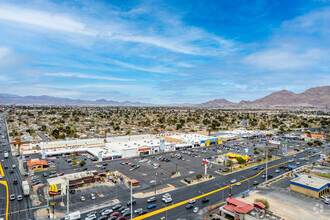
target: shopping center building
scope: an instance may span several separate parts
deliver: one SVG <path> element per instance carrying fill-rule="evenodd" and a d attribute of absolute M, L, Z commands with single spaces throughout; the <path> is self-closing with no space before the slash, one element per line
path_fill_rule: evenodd
<path fill-rule="evenodd" d="M 162 152 L 166 152 L 178 150 L 185 148 L 192 148 L 202 146 L 208 146 L 212 144 L 220 144 L 222 140 L 216 137 L 196 134 L 174 133 L 163 133 L 165 134 L 147 135 L 135 135 L 129 136 L 109 137 L 102 139 L 84 139 L 65 141 L 46 142 L 25 144 L 19 146 L 19 150 L 22 155 L 37 154 L 42 154 L 43 159 L 50 156 L 58 156 L 76 153 L 87 153 L 92 155 L 100 160 L 109 159 L 134 157 L 142 155 L 154 154 Z"/>

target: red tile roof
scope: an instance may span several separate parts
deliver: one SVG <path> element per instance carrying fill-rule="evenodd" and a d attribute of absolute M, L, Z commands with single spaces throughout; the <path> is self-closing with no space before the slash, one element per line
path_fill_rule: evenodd
<path fill-rule="evenodd" d="M 266 207 L 263 203 L 259 202 L 257 202 L 253 203 L 254 206 L 259 209 L 265 209 Z"/>
<path fill-rule="evenodd" d="M 229 211 L 233 212 L 233 210 L 238 213 L 247 213 L 253 210 L 254 208 L 255 207 L 251 205 L 243 202 L 239 200 L 232 198 L 227 198 L 226 201 L 227 201 L 227 205 L 224 208 L 228 210 Z"/>
<path fill-rule="evenodd" d="M 36 165 L 41 165 L 48 166 L 48 163 L 44 160 L 36 160 L 34 161 L 27 161 L 27 166 L 30 167 Z"/>

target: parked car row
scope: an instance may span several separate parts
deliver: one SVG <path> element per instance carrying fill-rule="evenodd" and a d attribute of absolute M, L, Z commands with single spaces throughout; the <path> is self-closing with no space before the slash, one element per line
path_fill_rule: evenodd
<path fill-rule="evenodd" d="M 41 183 L 41 182 L 38 176 L 33 176 L 35 175 L 31 176 L 30 175 L 30 179 L 33 186 L 34 186 Z"/>

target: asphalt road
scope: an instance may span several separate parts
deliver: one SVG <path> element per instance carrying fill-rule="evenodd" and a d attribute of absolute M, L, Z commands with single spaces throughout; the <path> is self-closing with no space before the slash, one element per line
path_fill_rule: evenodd
<path fill-rule="evenodd" d="M 245 170 L 240 171 L 230 174 L 218 177 L 212 180 L 194 185 L 182 187 L 170 192 L 173 202 L 169 204 L 165 204 L 161 200 L 163 194 L 155 196 L 157 201 L 152 203 L 156 204 L 156 208 L 151 210 L 146 209 L 149 204 L 146 202 L 147 198 L 140 199 L 136 199 L 137 203 L 134 207 L 134 209 L 142 208 L 151 212 L 157 210 L 165 208 L 168 206 L 179 204 L 178 206 L 167 210 L 160 210 L 160 213 L 148 217 L 148 214 L 144 216 L 132 215 L 138 219 L 159 219 L 167 216 L 167 219 L 195 219 L 201 218 L 201 213 L 197 214 L 193 213 L 191 209 L 187 210 L 185 206 L 188 200 L 195 197 L 200 196 L 200 198 L 196 200 L 195 206 L 197 206 L 201 209 L 210 204 L 216 204 L 226 199 L 230 190 L 228 186 L 231 185 L 231 180 L 235 179 L 242 182 L 240 186 L 232 185 L 231 193 L 235 196 L 246 190 L 253 188 L 253 182 L 258 180 L 259 184 L 265 181 L 265 178 L 262 178 L 262 174 L 266 172 L 265 170 L 261 171 L 260 169 L 256 170 L 250 168 Z M 300 160 L 300 158 L 308 156 L 308 150 L 296 154 L 296 157 L 290 156 L 283 157 L 277 160 L 268 163 L 268 167 L 270 167 L 285 163 L 284 165 L 289 165 L 288 160 L 295 158 L 294 159 L 296 160 L 291 164 L 299 167 L 312 162 L 319 158 L 315 156 L 310 158 L 310 161 Z M 121 205 L 125 206 L 130 197 L 129 190 L 121 190 L 119 199 Z M 267 174 L 275 177 L 287 172 L 280 168 L 280 173 L 275 173 L 279 166 L 267 169 Z M 219 191 L 206 196 L 210 201 L 207 203 L 202 203 L 201 199 L 203 194 L 214 191 L 215 190 Z M 81 216 L 83 220 L 86 215 L 86 213 Z M 297 160 L 301 164 L 296 165 Z M 265 165 L 259 165 L 258 168 L 262 166 L 265 167 Z M 94 209 L 99 212 L 101 209 Z M 224 187 L 226 189 L 219 190 Z M 106 208 L 111 208 L 110 206 Z M 249 180 L 244 181 L 245 179 Z"/>
<path fill-rule="evenodd" d="M 229 190 L 228 186 L 232 183 L 230 182 L 233 178 L 239 181 L 252 177 L 252 178 L 247 181 L 242 182 L 240 186 L 232 186 L 232 193 L 234 196 L 238 195 L 249 188 L 254 187 L 253 182 L 258 180 L 259 184 L 265 181 L 261 174 L 257 175 L 261 170 L 253 170 L 253 168 L 249 169 L 245 170 L 217 178 L 213 180 L 195 185 L 189 187 L 181 188 L 172 192 L 171 193 L 173 200 L 176 203 L 187 200 L 200 195 L 220 188 L 221 187 L 227 187 L 227 188 L 214 193 L 207 196 L 210 200 L 210 204 L 215 204 L 225 200 L 223 199 L 228 197 Z M 160 213 L 147 218 L 146 214 L 146 219 L 159 219 L 167 214 L 168 218 L 166 219 L 195 219 L 197 216 L 197 214 L 192 213 L 192 209 L 187 210 L 185 207 L 186 202 L 181 205 L 172 209 Z M 284 163 L 293 158 L 293 156 L 287 156 L 271 162 L 268 165 L 269 168 L 278 164 Z M 276 167 L 268 169 L 268 175 L 277 176 L 285 172 L 282 168 L 280 173 L 275 173 Z M 300 164 L 296 166 L 298 167 L 302 166 L 307 163 L 311 163 L 319 158 L 315 156 L 316 157 L 310 157 L 310 161 L 299 160 Z M 295 160 L 297 161 L 298 158 L 304 157 L 308 155 L 308 150 L 297 154 Z M 199 208 L 203 208 L 206 204 L 201 203 L 201 199 L 197 199 L 196 204 Z M 157 203 L 157 208 L 164 208 L 160 201 L 158 205 Z M 144 219 L 143 217 L 136 219 Z"/>
<path fill-rule="evenodd" d="M 21 211 L 21 214 L 18 213 L 19 210 L 25 210 L 29 207 L 32 207 L 30 197 L 24 197 L 21 184 L 24 178 L 21 174 L 18 169 L 18 163 L 15 157 L 13 157 L 11 151 L 8 139 L 7 129 L 5 124 L 6 116 L 9 111 L 8 110 L 0 115 L 1 120 L 0 123 L 0 138 L 1 136 L 0 142 L 1 150 L 4 152 L 0 154 L 1 163 L 5 176 L 2 180 L 7 181 L 8 186 L 9 190 L 9 195 L 14 194 L 16 198 L 13 200 L 9 201 L 9 208 L 8 212 L 13 214 L 7 218 L 11 220 L 29 219 L 33 219 L 33 213 L 25 211 Z M 7 204 L 7 197 L 6 193 L 1 193 L 0 198 L 1 201 L 5 201 Z M 6 151 L 10 154 L 6 160 L 4 157 L 4 153 Z M 22 195 L 23 197 L 22 201 L 18 201 L 17 198 L 18 195 Z M 16 167 L 13 169 L 14 173 L 9 173 L 15 163 Z M 17 185 L 14 185 L 13 182 L 15 180 L 19 181 Z M 2 212 L 2 208 L 0 214 L 7 214 L 4 212 Z M 8 165 L 8 169 L 3 168 Z M 1 137 L 4 136 L 4 139 Z M 3 185 L 0 186 L 4 187 Z"/>

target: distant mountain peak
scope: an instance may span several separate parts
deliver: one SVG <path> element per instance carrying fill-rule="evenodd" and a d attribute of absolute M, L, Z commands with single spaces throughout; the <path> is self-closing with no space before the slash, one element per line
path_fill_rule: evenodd
<path fill-rule="evenodd" d="M 330 107 L 330 86 L 324 86 L 322 87 L 314 87 L 307 90 L 301 93 L 296 93 L 283 89 L 279 91 L 270 94 L 264 97 L 257 99 L 253 101 L 241 101 L 236 105 L 241 106 L 297 106 Z M 215 99 L 205 103 L 218 103 L 218 106 L 227 105 L 225 103 L 221 105 L 221 101 L 217 102 L 214 100 L 224 100 L 222 99 Z M 236 103 L 231 103 L 234 105 Z"/>
<path fill-rule="evenodd" d="M 234 104 L 234 103 L 222 98 L 221 99 L 217 99 L 211 100 L 207 102 L 199 104 L 201 105 L 199 106 L 211 107 L 215 107 L 225 105 L 230 105 Z"/>

